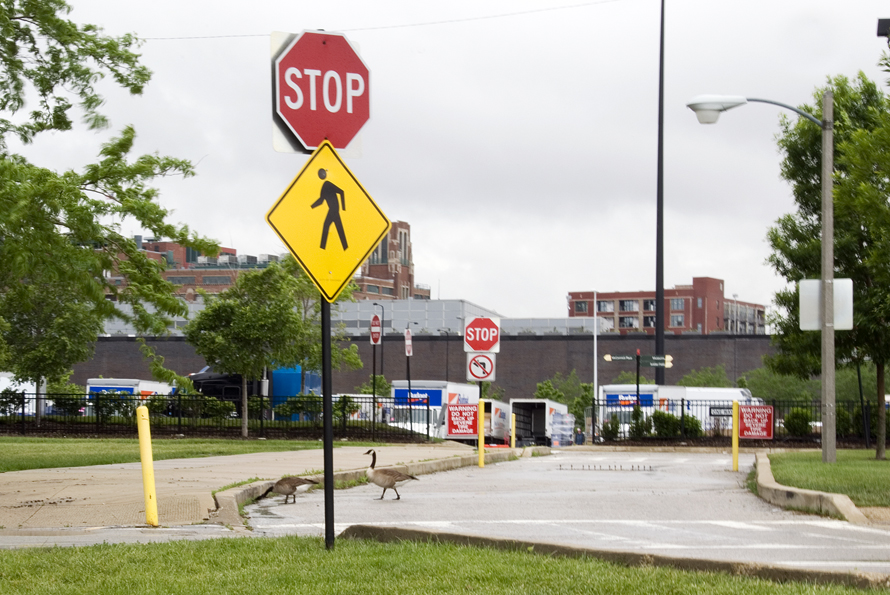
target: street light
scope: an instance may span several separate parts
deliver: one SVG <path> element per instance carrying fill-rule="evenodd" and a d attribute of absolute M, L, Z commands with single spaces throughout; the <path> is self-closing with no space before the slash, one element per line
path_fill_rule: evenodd
<path fill-rule="evenodd" d="M 751 102 L 768 103 L 788 109 L 816 124 L 822 129 L 822 210 L 821 297 L 820 304 L 822 340 L 821 349 L 822 397 L 823 420 L 822 435 L 822 462 L 836 462 L 835 369 L 835 351 L 833 285 L 834 276 L 833 185 L 834 154 L 833 149 L 833 93 L 828 89 L 823 95 L 823 121 L 795 107 L 775 101 L 737 96 L 699 95 L 686 104 L 696 115 L 700 123 L 707 124 L 715 123 L 721 112 Z"/>

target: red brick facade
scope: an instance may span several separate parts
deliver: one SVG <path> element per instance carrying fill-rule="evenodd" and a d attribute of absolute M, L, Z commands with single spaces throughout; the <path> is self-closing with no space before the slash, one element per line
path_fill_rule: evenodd
<path fill-rule="evenodd" d="M 729 332 L 733 334 L 765 334 L 765 306 L 738 301 L 735 296 L 729 299 L 724 298 L 724 284 L 722 280 L 708 277 L 693 278 L 691 285 L 680 285 L 664 291 L 665 301 L 665 332 L 677 334 L 696 332 L 706 335 L 715 332 Z M 583 291 L 568 293 L 568 317 L 600 317 L 600 332 L 616 332 L 622 334 L 633 332 L 655 333 L 655 291 L 621 292 L 603 292 Z"/>

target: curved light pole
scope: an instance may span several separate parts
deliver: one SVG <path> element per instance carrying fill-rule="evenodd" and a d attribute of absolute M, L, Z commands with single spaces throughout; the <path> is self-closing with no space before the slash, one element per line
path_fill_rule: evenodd
<path fill-rule="evenodd" d="M 833 286 L 834 275 L 833 186 L 832 176 L 834 167 L 833 136 L 833 93 L 829 90 L 823 94 L 823 121 L 795 107 L 775 101 L 737 96 L 703 95 L 697 96 L 687 103 L 687 107 L 694 111 L 700 123 L 707 124 L 715 123 L 721 112 L 751 102 L 769 103 L 791 110 L 819 126 L 822 130 L 822 196 L 821 295 L 820 306 L 821 322 L 822 418 L 822 462 L 836 462 L 835 368 L 835 352 Z"/>

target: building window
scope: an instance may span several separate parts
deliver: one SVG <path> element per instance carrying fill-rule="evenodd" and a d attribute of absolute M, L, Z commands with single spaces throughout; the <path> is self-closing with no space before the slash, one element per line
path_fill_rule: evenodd
<path fill-rule="evenodd" d="M 699 309 L 702 308 L 702 298 L 700 297 L 698 298 L 697 299 L 697 306 Z"/>
<path fill-rule="evenodd" d="M 574 304 L 574 313 L 588 313 L 588 303 L 585 301 L 575 301 Z"/>
<path fill-rule="evenodd" d="M 597 301 L 597 312 L 614 312 L 614 301 Z"/>
<path fill-rule="evenodd" d="M 598 325 L 600 331 L 610 331 L 614 330 L 614 319 L 610 317 L 606 318 L 607 317 L 602 317 L 598 319 Z"/>
<path fill-rule="evenodd" d="M 380 292 L 384 295 L 390 295 L 390 296 L 394 295 L 394 292 L 393 288 L 389 287 L 382 287 Z"/>
<path fill-rule="evenodd" d="M 232 278 L 229 276 L 204 276 L 202 282 L 206 285 L 228 285 L 232 283 Z"/>
<path fill-rule="evenodd" d="M 195 276 L 171 276 L 166 279 L 173 284 L 180 285 L 195 284 Z"/>
<path fill-rule="evenodd" d="M 639 328 L 639 321 L 638 317 L 624 316 L 619 318 L 619 328 Z"/>
<path fill-rule="evenodd" d="M 374 293 L 379 294 L 380 290 L 379 286 L 375 285 L 367 285 L 366 288 L 366 292 L 369 293 Z"/>
<path fill-rule="evenodd" d="M 645 299 L 647 300 L 643 300 L 643 307 L 644 311 L 655 311 L 656 309 L 656 301 L 653 299 Z"/>
<path fill-rule="evenodd" d="M 643 326 L 646 328 L 655 328 L 656 324 L 656 317 L 654 316 L 644 316 L 643 319 Z"/>
<path fill-rule="evenodd" d="M 401 288 L 401 298 L 404 299 L 408 299 L 409 297 L 409 289 L 406 285 Z"/>
<path fill-rule="evenodd" d="M 684 314 L 672 314 L 670 318 L 670 327 L 684 327 Z"/>
<path fill-rule="evenodd" d="M 670 306 L 671 310 L 684 310 L 684 304 L 685 300 L 682 298 L 672 298 L 670 301 Z"/>
<path fill-rule="evenodd" d="M 619 300 L 619 311 L 630 312 L 634 312 L 639 311 L 639 300 Z"/>

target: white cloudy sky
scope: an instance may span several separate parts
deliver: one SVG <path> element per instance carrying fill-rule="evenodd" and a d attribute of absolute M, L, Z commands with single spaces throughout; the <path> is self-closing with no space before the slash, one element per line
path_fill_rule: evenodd
<path fill-rule="evenodd" d="M 134 98 L 109 90 L 107 109 L 114 125 L 109 132 L 48 135 L 27 151 L 34 161 L 58 167 L 78 167 L 114 131 L 133 123 L 139 135 L 138 150 L 188 158 L 198 165 L 195 179 L 164 181 L 161 202 L 173 211 L 173 219 L 246 254 L 281 253 L 285 248 L 265 222 L 264 215 L 306 161 L 304 155 L 275 153 L 271 143 L 270 32 L 315 29 L 345 32 L 371 70 L 371 119 L 361 132 L 361 155 L 346 162 L 389 218 L 412 224 L 416 281 L 431 286 L 434 299 L 466 299 L 510 317 L 565 316 L 568 290 L 630 291 L 654 288 L 659 25 L 660 3 L 656 0 L 454 0 L 444 3 L 392 0 L 254 0 L 250 2 L 73 0 L 72 20 L 102 25 L 109 34 L 132 32 L 147 40 L 140 52 L 155 76 L 143 96 Z M 665 287 L 689 283 L 694 275 L 724 278 L 727 295 L 767 304 L 782 283 L 767 265 L 766 228 L 793 206 L 788 185 L 779 179 L 779 158 L 774 141 L 781 109 L 756 103 L 723 115 L 717 126 L 701 126 L 684 104 L 696 94 L 717 93 L 762 97 L 796 105 L 811 101 L 813 90 L 830 75 L 854 76 L 861 70 L 881 84 L 889 77 L 876 66 L 887 41 L 876 36 L 877 18 L 890 16 L 890 6 L 880 0 L 667 0 L 666 23 L 665 112 Z"/>

